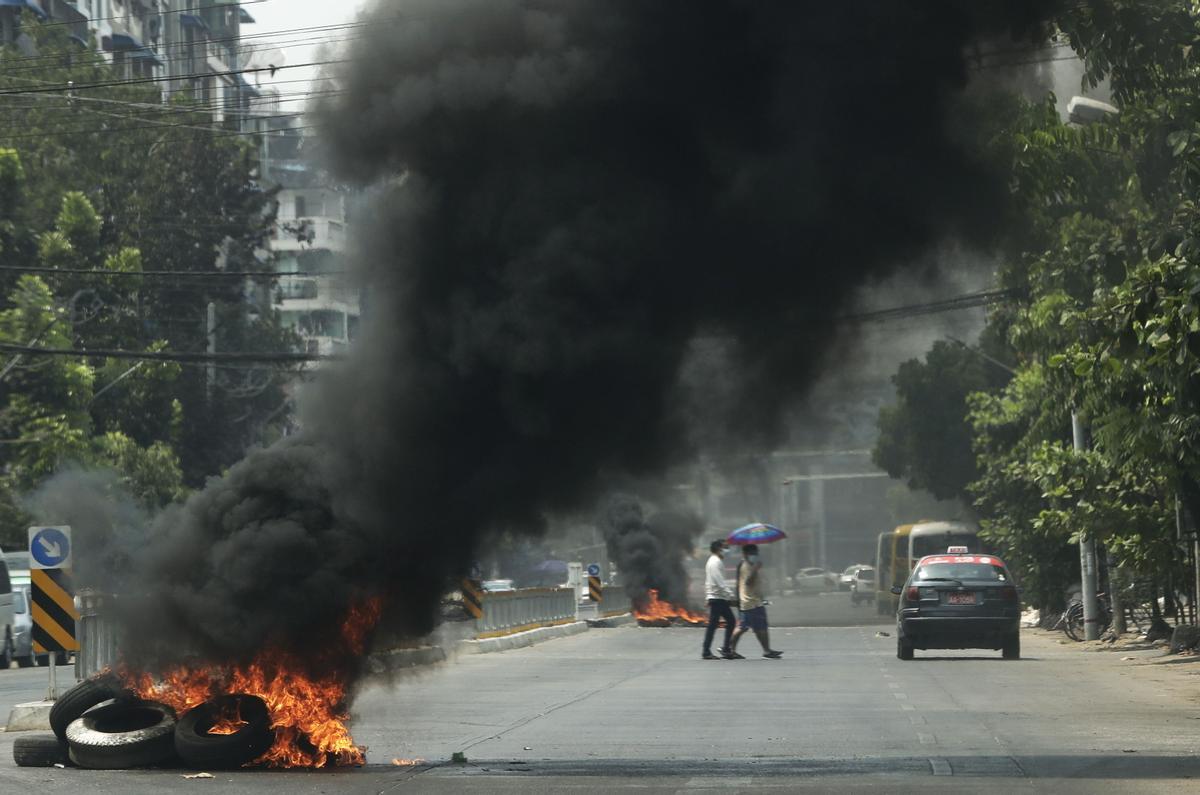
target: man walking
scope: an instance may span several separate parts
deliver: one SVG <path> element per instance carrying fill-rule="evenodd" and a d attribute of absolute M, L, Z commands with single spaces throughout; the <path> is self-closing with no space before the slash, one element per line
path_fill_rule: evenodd
<path fill-rule="evenodd" d="M 703 641 L 702 659 L 707 660 L 720 659 L 711 652 L 711 645 L 719 623 L 723 619 L 725 623 L 724 644 L 720 650 L 722 658 L 733 659 L 738 657 L 731 649 L 731 639 L 735 626 L 735 618 L 731 608 L 731 602 L 734 598 L 734 593 L 724 575 L 723 560 L 725 541 L 717 540 L 710 545 L 711 554 L 705 566 L 705 588 L 706 598 L 710 611 L 710 616 Z"/>
<path fill-rule="evenodd" d="M 769 635 L 766 611 L 763 595 L 764 576 L 761 571 L 763 565 L 759 559 L 757 546 L 752 543 L 742 546 L 743 560 L 739 563 L 737 576 L 739 606 L 741 613 L 741 621 L 732 638 L 731 652 L 736 655 L 736 650 L 739 639 L 749 630 L 753 630 L 762 647 L 764 657 L 770 659 L 778 659 L 782 657 L 782 652 L 771 649 L 769 642 Z"/>

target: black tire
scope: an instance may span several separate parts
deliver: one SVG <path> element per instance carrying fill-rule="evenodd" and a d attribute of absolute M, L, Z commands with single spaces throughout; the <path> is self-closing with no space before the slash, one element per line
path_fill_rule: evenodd
<path fill-rule="evenodd" d="M 30 655 L 18 657 L 15 659 L 19 668 L 28 668 L 36 666 L 36 657 L 31 653 Z"/>
<path fill-rule="evenodd" d="M 263 755 L 272 745 L 274 738 L 267 704 L 260 698 L 242 693 L 222 696 L 192 709 L 179 720 L 174 733 L 175 750 L 185 764 L 198 769 L 228 769 L 242 767 Z M 234 733 L 226 735 L 210 735 L 208 731 L 222 715 L 235 715 L 247 723 Z"/>
<path fill-rule="evenodd" d="M 49 719 L 51 729 L 60 740 L 65 740 L 68 726 L 80 717 L 85 711 L 105 701 L 129 695 L 116 676 L 108 673 L 93 677 L 78 684 L 59 698 L 51 709 Z"/>
<path fill-rule="evenodd" d="M 69 664 L 69 656 L 67 652 L 57 652 L 55 655 L 55 664 L 59 666 L 65 666 Z"/>
<path fill-rule="evenodd" d="M 57 764 L 66 765 L 70 763 L 67 746 L 51 733 L 40 734 L 23 734 L 15 738 L 13 745 L 13 758 L 17 766 L 24 767 L 52 767 Z"/>
<path fill-rule="evenodd" d="M 0 645 L 0 670 L 8 670 L 11 666 L 14 656 L 15 650 L 11 636 L 6 630 L 4 641 Z"/>
<path fill-rule="evenodd" d="M 1002 647 L 1002 658 L 1008 660 L 1013 660 L 1020 659 L 1020 639 L 1019 634 L 1015 634 L 1007 639 Z"/>
<path fill-rule="evenodd" d="M 175 715 L 169 707 L 154 702 L 121 699 L 91 709 L 67 728 L 67 740 L 71 760 L 81 767 L 93 769 L 124 769 L 160 765 L 175 759 L 174 743 Z"/>
<path fill-rule="evenodd" d="M 898 659 L 907 661 L 914 659 L 914 648 L 912 644 L 901 637 L 897 637 L 897 655 Z"/>

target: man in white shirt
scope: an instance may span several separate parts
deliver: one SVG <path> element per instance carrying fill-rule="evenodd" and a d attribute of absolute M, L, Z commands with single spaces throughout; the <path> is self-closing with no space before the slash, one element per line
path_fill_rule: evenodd
<path fill-rule="evenodd" d="M 721 657 L 728 659 L 741 659 L 740 655 L 733 651 L 730 644 L 735 625 L 735 618 L 731 608 L 731 601 L 736 597 L 733 590 L 725 577 L 723 557 L 726 546 L 724 541 L 718 540 L 710 545 L 711 554 L 705 566 L 705 593 L 710 612 L 710 618 L 705 633 L 702 654 L 703 660 L 716 660 L 721 658 L 712 653 L 711 646 L 716 631 L 721 620 L 725 620 L 725 632 L 724 643 L 720 651 Z"/>

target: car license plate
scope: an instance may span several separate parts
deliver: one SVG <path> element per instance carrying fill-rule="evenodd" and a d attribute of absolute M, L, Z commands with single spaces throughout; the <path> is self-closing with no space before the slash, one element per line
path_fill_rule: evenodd
<path fill-rule="evenodd" d="M 976 604 L 976 595 L 973 593 L 949 593 L 947 600 L 948 604 Z"/>

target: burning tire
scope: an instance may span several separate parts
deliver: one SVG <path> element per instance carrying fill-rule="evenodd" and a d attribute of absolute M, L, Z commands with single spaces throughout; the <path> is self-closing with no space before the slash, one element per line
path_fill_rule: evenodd
<path fill-rule="evenodd" d="M 219 697 L 194 708 L 182 717 L 175 728 L 174 741 L 176 752 L 185 763 L 195 768 L 237 768 L 253 761 L 264 754 L 272 745 L 274 736 L 266 703 L 260 698 L 251 695 L 236 694 Z"/>
<path fill-rule="evenodd" d="M 22 734 L 15 739 L 13 745 L 13 758 L 17 766 L 24 767 L 52 767 L 59 764 L 66 765 L 70 763 L 66 745 L 52 734 L 40 734 L 26 735 Z"/>
<path fill-rule="evenodd" d="M 71 760 L 81 767 L 96 769 L 120 769 L 153 766 L 175 758 L 174 742 L 175 716 L 170 708 L 154 702 L 134 700 L 116 700 L 91 709 L 69 725 L 66 734 Z"/>
<path fill-rule="evenodd" d="M 49 717 L 50 727 L 58 738 L 65 741 L 67 728 L 85 712 L 100 703 L 129 695 L 128 691 L 123 687 L 117 677 L 109 673 L 104 673 L 83 681 L 61 696 L 51 709 Z"/>

